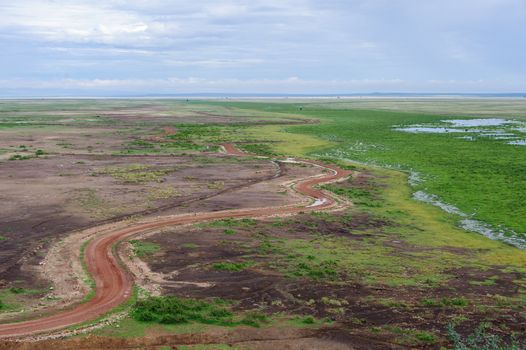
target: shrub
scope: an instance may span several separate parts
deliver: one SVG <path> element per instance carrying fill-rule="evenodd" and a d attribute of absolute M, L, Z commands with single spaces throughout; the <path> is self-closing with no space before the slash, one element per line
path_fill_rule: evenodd
<path fill-rule="evenodd" d="M 249 326 L 258 327 L 260 323 L 264 323 L 268 322 L 268 319 L 266 315 L 258 312 L 250 312 L 246 314 L 246 316 L 242 319 L 241 323 Z"/>
<path fill-rule="evenodd" d="M 8 159 L 12 161 L 19 160 L 27 160 L 31 158 L 30 156 L 23 156 L 19 154 L 17 154 L 12 156 Z"/>
<path fill-rule="evenodd" d="M 130 314 L 135 320 L 145 322 L 154 322 L 166 324 L 180 324 L 194 322 L 209 324 L 231 324 L 233 315 L 220 301 L 209 302 L 186 298 L 181 298 L 173 296 L 165 297 L 151 297 L 147 299 L 136 302 L 131 311 Z"/>

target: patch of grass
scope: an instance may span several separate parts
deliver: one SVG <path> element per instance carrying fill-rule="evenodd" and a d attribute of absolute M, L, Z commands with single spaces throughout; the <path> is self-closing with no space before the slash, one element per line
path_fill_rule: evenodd
<path fill-rule="evenodd" d="M 151 297 L 147 299 L 138 301 L 133 307 L 130 314 L 134 319 L 144 322 L 154 322 L 166 324 L 176 324 L 193 322 L 209 324 L 229 324 L 233 322 L 233 314 L 225 306 L 223 302 L 209 302 L 198 300 L 181 298 L 170 296 L 168 297 Z"/>
<path fill-rule="evenodd" d="M 144 300 L 137 301 L 130 311 L 131 317 L 136 320 L 142 322 L 166 324 L 172 325 L 194 323 L 206 324 L 226 326 L 247 325 L 257 327 L 262 323 L 266 323 L 268 321 L 265 315 L 255 312 L 249 312 L 237 318 L 229 309 L 228 305 L 225 301 L 217 299 L 210 301 L 199 300 L 187 298 L 181 298 L 174 296 L 167 296 L 165 297 L 150 297 Z"/>
<path fill-rule="evenodd" d="M 469 305 L 469 301 L 463 297 L 460 297 L 446 298 L 445 297 L 441 299 L 424 299 L 420 301 L 420 304 L 424 306 L 431 307 L 465 307 Z"/>
<path fill-rule="evenodd" d="M 238 147 L 242 150 L 248 153 L 255 154 L 263 156 L 274 156 L 277 154 L 276 153 L 272 151 L 272 147 L 267 144 L 238 144 Z"/>
<path fill-rule="evenodd" d="M 243 218 L 245 219 L 232 219 L 229 218 L 225 219 L 217 220 L 202 224 L 198 224 L 200 225 L 208 227 L 223 228 L 221 227 L 234 228 L 239 227 L 239 228 L 256 226 L 257 222 L 257 221 L 253 219 Z"/>
<path fill-rule="evenodd" d="M 264 314 L 256 311 L 248 311 L 243 317 L 240 322 L 241 324 L 250 326 L 254 327 L 258 327 L 262 324 L 267 323 L 269 322 L 269 318 Z"/>
<path fill-rule="evenodd" d="M 85 258 L 85 250 L 87 246 L 91 241 L 92 240 L 88 240 L 84 242 L 83 242 L 80 248 L 80 251 L 81 263 L 85 278 L 84 279 L 83 283 L 89 287 L 89 291 L 87 295 L 83 298 L 83 302 L 86 302 L 92 299 L 96 294 L 96 283 L 95 281 L 89 272 L 88 269 Z"/>
<path fill-rule="evenodd" d="M 219 190 L 224 188 L 224 182 L 222 181 L 215 181 L 207 184 L 207 188 L 210 189 L 212 189 Z"/>
<path fill-rule="evenodd" d="M 340 186 L 336 185 L 325 185 L 321 187 L 340 196 L 350 198 L 354 204 L 366 207 L 381 207 L 382 205 L 381 201 L 374 197 L 373 193 L 369 190 L 358 188 L 344 188 Z"/>
<path fill-rule="evenodd" d="M 473 285 L 484 286 L 493 286 L 497 284 L 496 278 L 488 278 L 488 279 L 481 281 L 470 281 L 469 283 Z"/>
<path fill-rule="evenodd" d="M 195 249 L 199 248 L 199 245 L 192 243 L 185 243 L 181 245 L 182 248 L 187 249 Z"/>
<path fill-rule="evenodd" d="M 229 235 L 234 235 L 238 233 L 235 230 L 231 229 L 225 229 L 224 232 L 224 234 Z"/>
<path fill-rule="evenodd" d="M 7 237 L 6 237 L 2 235 L 0 235 L 0 242 L 7 240 Z"/>
<path fill-rule="evenodd" d="M 176 188 L 172 186 L 167 186 L 163 187 L 160 187 L 152 189 L 148 194 L 148 199 L 151 200 L 159 200 L 168 199 L 180 196 L 180 194 Z"/>
<path fill-rule="evenodd" d="M 394 326 L 385 326 L 383 327 L 378 327 L 372 330 L 373 333 L 380 333 L 387 334 L 391 335 L 395 337 L 397 343 L 412 346 L 421 346 L 434 344 L 440 339 L 435 335 L 427 331 L 413 329 L 407 328 L 402 328 Z"/>
<path fill-rule="evenodd" d="M 10 157 L 9 158 L 10 161 L 24 160 L 28 160 L 34 157 L 26 155 L 15 154 Z"/>
<path fill-rule="evenodd" d="M 109 175 L 121 182 L 127 184 L 142 184 L 150 182 L 161 182 L 165 176 L 175 171 L 175 168 L 161 169 L 152 169 L 153 167 L 149 165 L 139 164 L 134 164 L 124 167 L 108 167 L 93 174 L 95 175 L 100 174 Z"/>
<path fill-rule="evenodd" d="M 111 202 L 99 196 L 95 190 L 90 188 L 83 188 L 76 191 L 76 196 L 75 201 L 79 204 L 81 208 L 90 214 L 97 219 L 103 219 L 119 214 L 120 212 L 119 208 L 117 207 Z"/>
<path fill-rule="evenodd" d="M 134 253 L 137 257 L 142 258 L 148 257 L 153 255 L 161 249 L 160 245 L 156 243 L 149 242 L 138 240 L 130 240 L 131 245 L 132 243 Z"/>
<path fill-rule="evenodd" d="M 48 291 L 44 289 L 29 289 L 18 287 L 12 287 L 8 289 L 12 294 L 21 295 L 38 295 L 47 293 Z"/>
<path fill-rule="evenodd" d="M 212 265 L 214 269 L 228 271 L 234 272 L 238 272 L 246 269 L 254 265 L 254 263 L 252 262 L 230 262 L 226 261 L 228 262 L 223 262 L 215 263 Z"/>

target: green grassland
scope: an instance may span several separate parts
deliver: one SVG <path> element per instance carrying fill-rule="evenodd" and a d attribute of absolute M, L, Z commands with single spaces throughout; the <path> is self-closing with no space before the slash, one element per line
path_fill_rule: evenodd
<path fill-rule="evenodd" d="M 524 147 L 509 145 L 499 140 L 479 139 L 475 142 L 469 142 L 454 135 L 440 134 L 412 134 L 393 130 L 393 126 L 429 123 L 437 123 L 449 117 L 443 115 L 339 108 L 335 109 L 320 104 L 231 103 L 232 106 L 276 112 L 300 114 L 317 119 L 322 123 L 286 127 L 272 126 L 253 128 L 249 131 L 268 141 L 278 141 L 268 144 L 272 152 L 280 154 L 317 157 L 330 157 L 373 164 L 408 171 L 415 171 L 422 175 L 424 182 L 414 187 L 437 195 L 445 202 L 456 206 L 463 212 L 496 227 L 503 227 L 521 234 L 526 232 L 526 153 Z"/>

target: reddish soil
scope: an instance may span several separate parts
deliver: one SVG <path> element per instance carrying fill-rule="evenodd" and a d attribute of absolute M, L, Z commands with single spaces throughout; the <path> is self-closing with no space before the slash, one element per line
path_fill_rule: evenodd
<path fill-rule="evenodd" d="M 55 330 L 76 324 L 92 320 L 104 314 L 125 301 L 130 297 L 133 283 L 131 278 L 119 264 L 111 251 L 112 247 L 120 240 L 149 229 L 228 218 L 238 218 L 261 217 L 297 213 L 301 211 L 329 209 L 337 204 L 336 200 L 314 186 L 348 177 L 352 172 L 343 170 L 333 165 L 323 165 L 318 163 L 306 162 L 318 165 L 331 170 L 331 174 L 310 178 L 297 182 L 295 186 L 296 191 L 315 200 L 315 203 L 307 207 L 301 206 L 292 206 L 199 213 L 192 215 L 182 215 L 176 218 L 162 219 L 152 223 L 142 224 L 115 231 L 101 237 L 96 238 L 89 243 L 85 251 L 85 260 L 89 271 L 96 283 L 96 295 L 88 302 L 67 311 L 50 316 L 30 321 L 0 325 L 0 337 L 14 337 Z M 225 150 L 232 150 L 234 155 L 243 155 L 227 144 Z"/>

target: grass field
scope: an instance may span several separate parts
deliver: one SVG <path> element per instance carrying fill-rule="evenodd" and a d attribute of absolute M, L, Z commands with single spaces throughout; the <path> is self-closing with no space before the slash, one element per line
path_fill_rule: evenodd
<path fill-rule="evenodd" d="M 454 205 L 469 217 L 490 224 L 495 231 L 501 231 L 508 236 L 523 236 L 526 231 L 526 147 L 507 144 L 501 140 L 488 138 L 479 138 L 471 142 L 458 137 L 465 134 L 406 133 L 394 130 L 394 126 L 406 126 L 424 123 L 434 125 L 445 119 L 458 119 L 462 114 L 449 115 L 454 111 L 462 111 L 453 100 L 441 104 L 427 105 L 426 110 L 443 111 L 446 115 L 371 110 L 353 109 L 354 103 L 339 104 L 323 103 L 286 104 L 272 103 L 230 103 L 231 106 L 276 112 L 300 114 L 321 120 L 320 125 L 309 125 L 282 127 L 271 126 L 258 131 L 259 135 L 266 135 L 268 140 L 279 141 L 269 145 L 276 153 L 328 157 L 350 160 L 418 173 L 422 181 L 414 184 L 414 190 L 422 190 L 438 196 L 445 203 Z M 517 114 L 524 102 L 502 108 L 500 115 L 511 115 L 521 121 L 526 115 Z M 481 107 L 475 104 L 479 109 L 464 110 L 462 115 L 473 115 L 481 111 Z M 387 109 L 388 105 L 384 102 L 378 109 Z M 280 130 L 291 134 L 287 137 Z M 376 107 L 370 102 L 369 108 Z M 401 107 L 396 103 L 396 110 Z M 485 113 L 481 115 L 496 115 Z"/>

